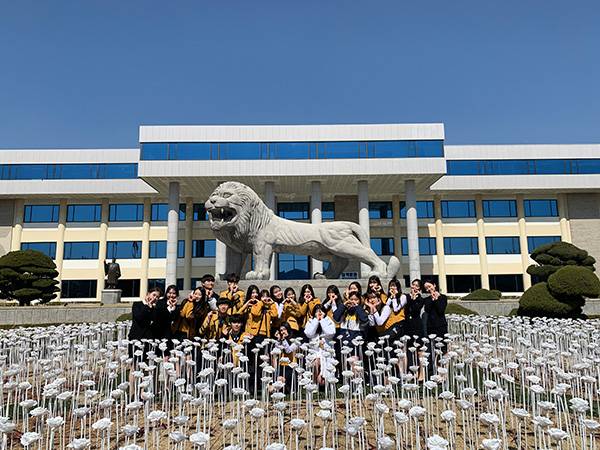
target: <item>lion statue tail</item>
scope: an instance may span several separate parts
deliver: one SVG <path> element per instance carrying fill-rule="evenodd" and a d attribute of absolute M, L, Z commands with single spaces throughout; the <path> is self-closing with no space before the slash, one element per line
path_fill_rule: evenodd
<path fill-rule="evenodd" d="M 351 224 L 353 233 L 362 244 L 369 248 L 371 248 L 370 240 L 365 232 L 360 225 L 356 224 L 352 222 L 348 222 Z M 397 275 L 400 270 L 401 264 L 399 260 L 396 256 L 392 256 L 389 261 L 387 268 L 386 276 L 391 279 Z"/>
<path fill-rule="evenodd" d="M 387 278 L 391 278 L 395 277 L 398 273 L 400 269 L 400 263 L 399 259 L 395 256 L 391 256 L 391 257 L 387 266 Z"/>

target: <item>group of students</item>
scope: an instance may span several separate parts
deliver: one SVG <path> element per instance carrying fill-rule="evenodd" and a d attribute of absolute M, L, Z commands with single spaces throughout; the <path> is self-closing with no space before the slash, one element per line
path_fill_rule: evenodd
<path fill-rule="evenodd" d="M 352 281 L 343 295 L 335 285 L 328 286 L 323 300 L 318 299 L 311 284 L 305 284 L 298 294 L 290 286 L 283 291 L 277 284 L 262 290 L 251 284 L 245 292 L 239 289 L 239 275 L 230 273 L 227 277 L 228 289 L 218 294 L 214 292 L 215 278 L 211 275 L 204 276 L 200 285 L 179 304 L 179 289 L 175 285 L 168 286 L 163 297 L 160 288 L 152 288 L 144 300 L 133 304 L 129 340 L 156 339 L 168 341 L 199 338 L 210 340 L 224 340 L 235 344 L 243 342 L 256 346 L 269 338 L 274 339 L 289 361 L 298 347 L 298 337 L 314 347 L 314 366 L 316 378 L 320 384 L 324 383 L 334 357 L 339 360 L 341 345 L 349 346 L 353 351 L 365 343 L 387 339 L 390 344 L 400 339 L 405 340 L 406 356 L 405 367 L 419 366 L 420 350 L 436 351 L 434 347 L 424 347 L 422 339 L 426 336 L 437 336 L 438 352 L 446 353 L 444 338 L 448 331 L 445 313 L 448 298 L 439 292 L 434 282 L 416 279 L 412 281 L 409 295 L 403 294 L 400 282 L 395 278 L 390 281 L 386 293 L 378 276 L 371 276 L 365 293 L 358 281 Z"/>

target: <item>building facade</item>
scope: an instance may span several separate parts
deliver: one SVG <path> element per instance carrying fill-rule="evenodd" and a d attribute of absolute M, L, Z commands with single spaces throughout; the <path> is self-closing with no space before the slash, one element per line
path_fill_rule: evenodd
<path fill-rule="evenodd" d="M 132 149 L 58 150 L 1 150 L 0 209 L 0 254 L 19 249 L 37 249 L 51 256 L 58 266 L 63 300 L 99 299 L 104 285 L 104 260 L 116 257 L 121 266 L 123 298 L 138 299 L 152 286 L 175 283 L 188 290 L 206 273 L 221 274 L 225 271 L 225 246 L 213 238 L 203 204 L 219 182 L 241 181 L 254 189 L 277 215 L 294 220 L 317 223 L 330 220 L 347 220 L 359 223 L 371 238 L 372 247 L 384 260 L 395 254 L 402 260 L 401 276 L 407 281 L 417 277 L 436 279 L 443 291 L 458 295 L 482 287 L 517 294 L 535 282 L 526 272 L 530 252 L 539 245 L 558 240 L 572 242 L 600 258 L 600 145 L 445 145 L 443 124 L 385 124 L 377 125 L 264 126 L 140 126 L 140 147 Z M 323 263 L 301 255 L 279 255 L 272 261 L 273 279 L 303 279 L 323 270 Z M 361 266 L 354 261 L 347 269 L 347 277 L 360 276 Z"/>

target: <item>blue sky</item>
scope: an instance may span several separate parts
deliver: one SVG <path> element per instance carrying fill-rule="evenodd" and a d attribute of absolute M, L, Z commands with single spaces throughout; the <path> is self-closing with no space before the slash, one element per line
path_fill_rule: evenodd
<path fill-rule="evenodd" d="M 138 146 L 138 125 L 390 123 L 444 122 L 447 144 L 600 143 L 600 1 L 407 1 L 267 0 L 169 1 L 60 1 L 0 0 L 0 148 L 106 148 Z"/>

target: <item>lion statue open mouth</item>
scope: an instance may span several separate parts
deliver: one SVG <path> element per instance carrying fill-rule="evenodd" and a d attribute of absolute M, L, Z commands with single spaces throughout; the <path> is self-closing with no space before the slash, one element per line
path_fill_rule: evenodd
<path fill-rule="evenodd" d="M 361 275 L 365 277 L 376 275 L 385 278 L 390 278 L 396 275 L 400 267 L 398 258 L 392 257 L 388 265 L 376 255 L 364 230 L 355 222 L 337 221 L 318 224 L 301 223 L 277 217 L 251 188 L 239 182 L 225 182 L 216 188 L 205 203 L 210 225 L 217 239 L 227 245 L 227 266 L 226 273 L 240 273 L 248 253 L 253 255 L 255 268 L 246 274 L 245 279 L 268 280 L 270 277 L 270 265 L 273 253 L 280 253 L 306 255 L 330 264 L 324 274 L 315 274 L 315 276 L 333 279 L 339 278 L 351 260 L 357 260 L 369 266 L 373 272 Z"/>

